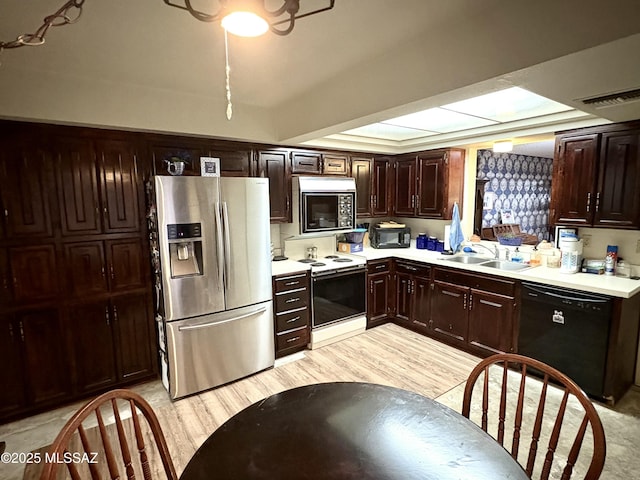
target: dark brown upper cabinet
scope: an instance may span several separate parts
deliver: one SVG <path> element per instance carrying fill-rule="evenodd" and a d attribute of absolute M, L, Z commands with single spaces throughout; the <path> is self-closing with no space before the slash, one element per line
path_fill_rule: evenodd
<path fill-rule="evenodd" d="M 372 185 L 372 158 L 352 157 L 351 162 L 351 176 L 355 179 L 356 185 L 356 216 L 368 217 L 372 216 L 372 206 L 373 202 Z"/>
<path fill-rule="evenodd" d="M 134 232 L 140 230 L 140 217 L 139 208 L 142 191 L 138 177 L 136 146 L 130 142 L 117 140 L 98 141 L 96 146 L 100 176 L 102 196 L 103 220 L 104 232 Z"/>
<path fill-rule="evenodd" d="M 454 203 L 458 203 L 461 212 L 462 204 L 464 180 L 464 150 L 458 149 L 447 149 L 422 152 L 415 155 L 401 157 L 396 162 L 396 175 L 395 214 L 401 216 L 414 216 L 427 218 L 450 220 Z"/>
<path fill-rule="evenodd" d="M 64 236 L 84 234 L 97 234 L 102 232 L 102 215 L 95 160 L 95 152 L 91 141 L 85 139 L 71 138 L 56 138 L 55 143 L 55 166 L 61 217 L 61 228 Z"/>
<path fill-rule="evenodd" d="M 636 123 L 630 124 L 615 124 L 562 133 L 556 137 L 556 151 L 552 183 L 551 208 L 551 220 L 553 224 L 634 229 L 640 228 L 640 126 Z"/>
<path fill-rule="evenodd" d="M 288 150 L 266 150 L 257 152 L 258 161 L 260 176 L 268 178 L 269 182 L 270 214 L 271 223 L 286 223 L 291 222 L 291 176 L 288 159 Z"/>
<path fill-rule="evenodd" d="M 291 150 L 291 173 L 303 175 L 341 175 L 346 176 L 349 172 L 349 155 L 340 153 L 323 153 L 315 151 Z"/>
<path fill-rule="evenodd" d="M 0 201 L 4 222 L 3 231 L 6 238 L 27 237 L 48 237 L 53 235 L 51 203 L 55 196 L 55 186 L 51 165 L 51 152 L 39 147 L 34 138 L 29 141 L 18 139 L 4 142 L 0 154 L 0 174 L 2 178 L 2 185 L 0 189 Z"/>
<path fill-rule="evenodd" d="M 392 171 L 392 161 L 390 157 L 376 157 L 373 162 L 371 195 L 373 195 L 371 213 L 373 217 L 388 216 L 392 215 L 393 211 L 392 206 L 392 201 L 394 194 L 394 189 Z"/>
<path fill-rule="evenodd" d="M 414 155 L 398 157 L 395 161 L 394 170 L 395 176 L 394 214 L 400 216 L 415 216 L 416 212 L 416 208 L 417 168 L 417 161 Z"/>

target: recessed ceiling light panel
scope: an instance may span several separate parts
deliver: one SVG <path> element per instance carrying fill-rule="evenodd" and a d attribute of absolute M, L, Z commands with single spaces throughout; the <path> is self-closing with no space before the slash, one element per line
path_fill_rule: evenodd
<path fill-rule="evenodd" d="M 433 132 L 382 123 L 376 123 L 341 132 L 344 134 L 378 139 L 398 141 L 409 140 L 437 134 L 437 132 Z"/>
<path fill-rule="evenodd" d="M 445 133 L 480 127 L 491 125 L 498 123 L 494 121 L 462 114 L 439 108 L 434 108 L 407 115 L 384 121 L 383 123 L 411 128 L 426 130 L 441 133 Z"/>
<path fill-rule="evenodd" d="M 572 108 L 533 93 L 518 87 L 513 87 L 507 89 L 442 106 L 445 109 L 457 112 L 489 119 L 502 123 L 557 113 L 572 110 Z"/>

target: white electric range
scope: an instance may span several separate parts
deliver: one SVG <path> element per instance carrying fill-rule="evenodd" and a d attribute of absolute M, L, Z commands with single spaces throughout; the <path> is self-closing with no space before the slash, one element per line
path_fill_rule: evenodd
<path fill-rule="evenodd" d="M 310 266 L 311 270 L 311 335 L 310 348 L 315 349 L 366 331 L 366 261 L 364 257 L 335 251 L 335 236 L 330 236 L 329 242 L 320 238 L 296 239 L 294 243 L 285 242 L 285 255 L 292 260 L 297 260 Z"/>

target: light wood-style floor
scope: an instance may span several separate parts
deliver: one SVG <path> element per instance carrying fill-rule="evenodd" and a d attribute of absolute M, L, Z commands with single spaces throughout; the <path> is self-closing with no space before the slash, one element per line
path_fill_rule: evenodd
<path fill-rule="evenodd" d="M 257 401 L 276 393 L 307 384 L 340 381 L 361 381 L 393 386 L 412 391 L 437 400 L 455 410 L 460 412 L 464 383 L 471 370 L 478 362 L 478 358 L 392 324 L 387 324 L 335 344 L 289 357 L 272 369 L 251 376 L 228 385 L 172 402 L 158 381 L 133 387 L 151 403 L 159 418 L 178 474 L 180 474 L 197 449 L 214 430 L 239 411 Z M 632 388 L 615 409 L 596 405 L 604 425 L 607 438 L 607 459 L 602 479 L 635 478 L 640 468 L 640 457 L 636 454 L 640 432 L 640 389 Z M 7 442 L 7 451 L 27 452 L 48 445 L 70 415 L 82 405 L 77 405 L 22 421 L 0 426 L 0 437 Z M 18 479 L 38 479 L 39 466 L 10 466 L 0 464 L 0 479 Z M 21 429 L 27 432 L 20 443 Z M 37 426 L 37 422 L 46 423 L 46 428 Z M 153 458 L 154 466 L 160 466 L 160 462 Z"/>
<path fill-rule="evenodd" d="M 178 475 L 197 449 L 215 429 L 236 413 L 255 402 L 276 393 L 307 384 L 340 381 L 361 381 L 393 386 L 416 392 L 431 398 L 438 397 L 465 381 L 478 358 L 392 324 L 386 324 L 359 335 L 316 350 L 307 350 L 302 355 L 290 357 L 291 361 L 279 363 L 276 367 L 219 388 L 188 397 L 159 407 L 154 406 L 166 436 Z M 24 479 L 36 479 L 39 468 L 35 465 L 27 467 Z"/>

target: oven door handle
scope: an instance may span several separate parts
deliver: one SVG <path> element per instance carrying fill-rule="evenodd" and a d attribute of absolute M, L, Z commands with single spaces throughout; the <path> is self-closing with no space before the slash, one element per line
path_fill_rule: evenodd
<path fill-rule="evenodd" d="M 347 275 L 360 272 L 365 272 L 365 265 L 347 268 L 342 268 L 338 270 L 332 270 L 321 272 L 315 273 L 312 277 L 314 281 L 319 278 L 330 276 L 335 277 Z"/>

